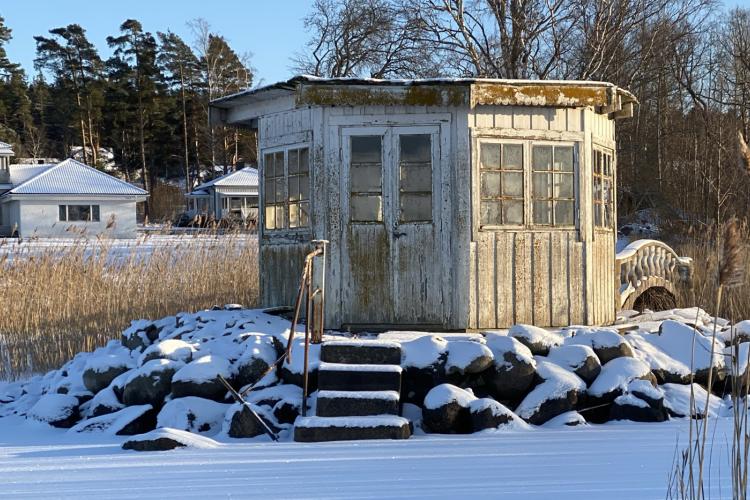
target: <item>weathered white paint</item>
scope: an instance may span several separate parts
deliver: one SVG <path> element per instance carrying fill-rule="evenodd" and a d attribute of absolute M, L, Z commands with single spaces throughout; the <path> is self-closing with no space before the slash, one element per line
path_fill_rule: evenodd
<path fill-rule="evenodd" d="M 309 145 L 311 162 L 311 226 L 304 230 L 268 232 L 261 228 L 261 291 L 263 306 L 291 305 L 297 292 L 303 258 L 313 238 L 330 240 L 326 277 L 327 297 L 326 327 L 339 328 L 348 324 L 409 327 L 418 326 L 463 329 L 499 328 L 523 322 L 546 326 L 612 323 L 615 311 L 614 230 L 593 229 L 591 150 L 594 144 L 614 150 L 614 120 L 590 107 L 559 107 L 483 105 L 335 105 L 298 104 L 293 89 L 256 103 L 240 101 L 236 106 L 221 110 L 225 123 L 258 126 L 261 159 L 264 151 L 295 145 Z M 501 140 L 566 142 L 575 146 L 576 169 L 575 180 L 576 200 L 575 227 L 562 229 L 518 228 L 479 230 L 479 191 L 478 140 L 488 137 Z M 348 219 L 348 154 L 346 137 L 354 133 L 392 135 L 407 127 L 435 131 L 438 148 L 433 175 L 433 200 L 434 226 L 428 233 L 416 231 L 395 240 L 393 223 L 353 228 Z M 391 172 L 383 177 L 392 190 L 398 179 Z M 384 209 L 391 215 L 394 210 L 386 196 Z M 315 274 L 317 283 L 322 279 L 319 267 Z M 388 93 L 387 86 L 377 90 Z"/>
<path fill-rule="evenodd" d="M 136 218 L 136 200 L 131 197 L 121 197 L 117 199 L 101 197 L 59 197 L 54 199 L 35 197 L 28 197 L 24 199 L 13 200 L 3 204 L 3 226 L 9 228 L 15 228 L 19 236 L 26 238 L 34 236 L 43 237 L 74 237 L 84 230 L 86 235 L 92 236 L 103 234 L 113 238 L 136 238 L 137 227 Z M 100 222 L 60 222 L 58 206 L 62 204 L 100 205 Z M 114 222 L 111 227 L 107 228 L 110 221 Z"/>

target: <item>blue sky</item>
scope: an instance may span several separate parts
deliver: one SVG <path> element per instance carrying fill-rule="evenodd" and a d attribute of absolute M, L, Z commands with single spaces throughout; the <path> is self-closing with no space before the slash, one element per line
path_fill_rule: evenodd
<path fill-rule="evenodd" d="M 302 20 L 310 8 L 311 0 L 50 0 L 0 0 L 0 14 L 13 31 L 13 39 L 7 47 L 8 55 L 12 61 L 21 63 L 28 73 L 33 73 L 33 60 L 35 56 L 35 43 L 32 36 L 44 34 L 51 28 L 77 23 L 86 29 L 90 39 L 105 58 L 111 53 L 106 43 L 106 37 L 117 33 L 121 23 L 128 18 L 137 18 L 148 32 L 171 30 L 190 41 L 191 35 L 186 22 L 199 17 L 206 19 L 215 31 L 225 36 L 236 51 L 252 53 L 251 64 L 256 70 L 255 84 L 276 82 L 292 76 L 291 58 L 302 49 L 307 38 Z M 725 0 L 724 5 L 750 7 L 750 0 Z"/>
<path fill-rule="evenodd" d="M 46 34 L 49 29 L 77 22 L 86 29 L 89 38 L 105 58 L 111 53 L 105 41 L 107 36 L 117 34 L 120 24 L 128 18 L 138 19 L 148 32 L 171 30 L 189 41 L 192 37 L 186 22 L 201 17 L 207 20 L 214 31 L 226 37 L 235 51 L 251 53 L 251 64 L 256 70 L 256 83 L 271 83 L 291 77 L 291 57 L 302 49 L 307 38 L 302 20 L 310 8 L 310 2 L 306 0 L 120 0 L 0 0 L 0 14 L 13 32 L 13 39 L 7 46 L 8 57 L 13 61 L 21 63 L 28 73 L 33 73 L 33 60 L 35 56 L 35 43 L 32 36 Z"/>

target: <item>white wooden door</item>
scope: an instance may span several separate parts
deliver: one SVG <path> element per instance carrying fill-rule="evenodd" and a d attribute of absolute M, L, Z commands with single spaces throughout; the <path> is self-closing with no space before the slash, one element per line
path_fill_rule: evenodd
<path fill-rule="evenodd" d="M 345 325 L 370 326 L 440 326 L 443 322 L 443 283 L 441 211 L 441 171 L 440 130 L 439 126 L 416 126 L 412 127 L 359 127 L 342 129 L 342 139 L 344 195 L 342 199 L 342 313 Z"/>

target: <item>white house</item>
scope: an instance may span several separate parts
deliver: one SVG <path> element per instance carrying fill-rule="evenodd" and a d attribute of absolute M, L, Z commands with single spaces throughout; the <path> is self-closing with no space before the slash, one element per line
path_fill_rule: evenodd
<path fill-rule="evenodd" d="M 136 236 L 136 203 L 146 199 L 148 192 L 72 159 L 68 159 L 55 164 L 39 165 L 10 165 L 10 157 L 14 155 L 10 145 L 0 142 L 0 236 L 39 237 L 71 237 L 81 233 L 89 235 L 105 234 L 114 238 L 131 238 Z"/>
<path fill-rule="evenodd" d="M 188 207 L 188 214 L 192 216 L 205 215 L 218 219 L 231 218 L 245 220 L 258 220 L 258 170 L 249 166 L 245 168 L 232 172 L 197 186 L 194 190 L 186 195 Z"/>

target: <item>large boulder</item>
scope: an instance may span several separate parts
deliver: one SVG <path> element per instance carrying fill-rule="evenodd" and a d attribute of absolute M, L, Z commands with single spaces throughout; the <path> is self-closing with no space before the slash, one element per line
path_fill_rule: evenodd
<path fill-rule="evenodd" d="M 478 341 L 466 340 L 460 340 L 458 341 L 449 341 L 447 345 L 448 354 L 445 366 L 448 375 L 454 375 L 477 374 L 482 372 L 492 365 L 494 358 L 492 351 L 485 345 Z"/>
<path fill-rule="evenodd" d="M 605 421 L 609 418 L 609 412 L 608 405 L 614 401 L 617 397 L 625 393 L 630 382 L 637 379 L 645 380 L 656 387 L 656 379 L 650 370 L 649 366 L 642 361 L 635 358 L 626 357 L 614 358 L 603 366 L 600 374 L 588 389 L 588 406 L 593 409 L 584 413 L 588 421 L 599 423 Z"/>
<path fill-rule="evenodd" d="M 696 419 L 700 419 L 704 417 L 706 412 L 706 403 L 708 398 L 708 416 L 713 417 L 721 415 L 724 404 L 723 400 L 712 394 L 708 397 L 708 393 L 703 387 L 696 383 L 692 384 L 692 406 L 691 403 L 691 386 L 678 384 L 666 384 L 659 386 L 664 394 L 664 405 L 670 416 L 679 418 L 691 416 Z"/>
<path fill-rule="evenodd" d="M 538 355 L 545 356 L 549 353 L 550 349 L 561 344 L 564 340 L 560 335 L 552 333 L 544 329 L 530 325 L 519 324 L 512 326 L 507 335 L 516 339 L 529 348 L 534 355 Z"/>
<path fill-rule="evenodd" d="M 236 403 L 228 409 L 224 420 L 222 432 L 233 438 L 250 438 L 260 436 L 266 432 L 262 424 L 257 417 L 261 418 L 270 429 L 275 432 L 279 430 L 272 418 L 262 407 L 257 406 L 253 406 L 254 415 L 245 405 Z"/>
<path fill-rule="evenodd" d="M 84 415 L 87 418 L 96 417 L 116 412 L 126 407 L 119 401 L 112 387 L 110 386 L 100 391 L 88 402 L 84 405 L 86 409 Z"/>
<path fill-rule="evenodd" d="M 227 360 L 215 355 L 206 355 L 186 365 L 176 372 L 172 378 L 171 391 L 173 399 L 188 396 L 195 396 L 218 401 L 224 401 L 227 390 L 219 379 L 219 375 L 228 381 L 234 374 L 234 370 Z"/>
<path fill-rule="evenodd" d="M 135 364 L 130 356 L 124 353 L 118 354 L 100 354 L 96 353 L 87 360 L 82 376 L 82 380 L 84 385 L 91 393 L 95 394 L 110 385 L 113 380 L 120 375 L 133 368 Z"/>
<path fill-rule="evenodd" d="M 486 333 L 487 344 L 494 356 L 494 362 L 485 376 L 487 391 L 497 400 L 511 402 L 517 402 L 526 395 L 534 382 L 536 370 L 536 362 L 530 350 L 523 344 L 514 338 L 495 333 Z"/>
<path fill-rule="evenodd" d="M 216 402 L 211 400 L 198 397 L 189 396 L 170 400 L 166 403 L 157 416 L 157 426 L 174 428 L 190 432 L 211 435 L 218 433 L 222 428 L 224 417 L 230 405 Z"/>
<path fill-rule="evenodd" d="M 741 394 L 747 394 L 750 383 L 750 342 L 739 343 L 731 344 L 723 350 L 730 385 L 728 390 L 736 389 Z"/>
<path fill-rule="evenodd" d="M 78 423 L 71 428 L 69 432 L 82 433 L 100 432 L 102 433 L 120 435 L 132 435 L 141 434 L 154 429 L 156 425 L 156 416 L 151 405 L 139 405 L 137 406 L 131 406 L 111 413 L 89 418 Z"/>
<path fill-rule="evenodd" d="M 615 399 L 610 408 L 610 420 L 629 420 L 639 422 L 661 422 L 668 419 L 668 413 L 664 406 L 664 395 L 659 389 L 654 387 L 651 383 L 645 380 L 636 379 L 630 382 L 626 390 L 625 394 L 619 396 Z"/>
<path fill-rule="evenodd" d="M 616 358 L 633 356 L 633 350 L 623 336 L 619 334 L 616 330 L 608 328 L 595 328 L 573 327 L 565 330 L 572 335 L 564 339 L 565 345 L 585 345 L 592 348 L 599 359 L 600 363 L 603 365 Z"/>
<path fill-rule="evenodd" d="M 442 384 L 429 391 L 424 400 L 423 421 L 423 427 L 427 432 L 438 433 L 471 433 L 472 427 L 469 406 L 476 398 L 472 393 L 450 384 Z"/>
<path fill-rule="evenodd" d="M 537 374 L 542 381 L 526 396 L 516 409 L 516 414 L 531 424 L 540 425 L 561 414 L 575 409 L 580 399 L 585 395 L 586 385 L 578 376 L 551 362 L 542 357 L 535 357 L 537 365 Z"/>
<path fill-rule="evenodd" d="M 447 380 L 445 366 L 447 359 L 448 342 L 441 337 L 433 335 L 426 335 L 401 343 L 402 357 L 401 365 L 403 369 L 401 394 L 404 401 L 417 404 L 421 404 L 429 391 L 434 387 L 443 383 Z"/>
<path fill-rule="evenodd" d="M 139 358 L 139 366 L 154 359 L 165 359 L 185 363 L 189 363 L 197 350 L 193 345 L 184 341 L 177 339 L 167 339 L 154 344 L 145 349 Z"/>
<path fill-rule="evenodd" d="M 469 404 L 469 409 L 472 431 L 476 432 L 488 429 L 510 429 L 525 428 L 526 424 L 510 410 L 500 403 L 490 398 L 473 399 Z"/>
<path fill-rule="evenodd" d="M 246 337 L 242 345 L 246 348 L 235 364 L 236 372 L 235 383 L 240 387 L 258 382 L 262 378 L 277 359 L 277 354 L 272 337 L 264 335 L 253 335 Z"/>
<path fill-rule="evenodd" d="M 123 331 L 121 338 L 121 342 L 123 346 L 131 350 L 140 350 L 150 345 L 159 338 L 160 329 L 156 323 L 146 320 L 136 320 L 131 322 L 130 327 Z"/>
<path fill-rule="evenodd" d="M 80 419 L 79 402 L 77 398 L 67 394 L 49 393 L 41 396 L 37 402 L 28 411 L 27 416 L 35 420 L 46 423 L 54 427 L 63 428 L 70 428 Z"/>
<path fill-rule="evenodd" d="M 601 370 L 601 365 L 597 356 L 591 347 L 584 345 L 562 345 L 551 349 L 547 359 L 552 362 L 576 374 L 588 384 L 591 384 L 599 374 Z"/>
<path fill-rule="evenodd" d="M 133 371 L 123 385 L 122 396 L 122 402 L 128 406 L 150 404 L 155 408 L 159 408 L 163 405 L 165 397 L 170 394 L 173 375 L 185 365 L 179 362 L 163 359 L 155 359 L 147 362 L 139 368 Z"/>
<path fill-rule="evenodd" d="M 588 425 L 586 420 L 578 411 L 568 411 L 557 416 L 549 420 L 542 425 L 545 427 L 555 428 L 558 427 L 572 427 Z"/>

